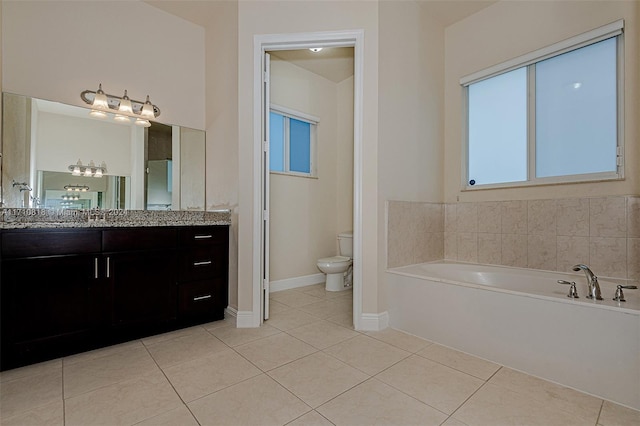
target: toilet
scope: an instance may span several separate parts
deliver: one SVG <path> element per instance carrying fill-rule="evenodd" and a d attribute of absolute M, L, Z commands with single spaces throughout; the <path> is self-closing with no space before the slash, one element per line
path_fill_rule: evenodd
<path fill-rule="evenodd" d="M 346 232 L 338 234 L 339 255 L 337 256 L 322 258 L 317 261 L 317 266 L 322 272 L 326 274 L 326 283 L 325 287 L 326 291 L 342 291 L 351 288 L 352 276 L 353 236 L 353 232 Z M 345 274 L 347 278 L 345 281 Z"/>

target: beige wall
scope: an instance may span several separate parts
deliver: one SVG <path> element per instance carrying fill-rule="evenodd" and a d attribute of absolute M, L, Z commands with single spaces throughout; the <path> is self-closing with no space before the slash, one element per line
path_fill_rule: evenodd
<path fill-rule="evenodd" d="M 387 233 L 385 215 L 385 203 L 390 200 L 441 202 L 443 197 L 443 140 L 444 27 L 428 15 L 421 5 L 416 2 L 380 2 L 380 53 L 379 68 L 380 76 L 379 141 L 380 151 L 377 176 L 380 195 L 377 206 L 379 219 L 377 230 L 382 247 L 378 254 L 377 270 L 381 284 L 385 278 L 384 270 L 387 264 L 387 238 L 395 238 Z M 378 312 L 386 311 L 386 301 L 381 297 L 378 306 Z M 395 263 L 394 253 L 389 253 L 391 264 Z"/>
<path fill-rule="evenodd" d="M 158 121 L 204 130 L 205 93 L 204 29 L 139 1 L 112 2 L 92 1 L 3 1 L 3 58 L 2 89 L 8 92 L 81 106 L 87 106 L 80 98 L 80 92 L 85 89 L 96 90 L 100 82 L 107 93 L 121 95 L 128 88 L 130 98 L 141 100 L 148 94 L 163 112 Z"/>
<path fill-rule="evenodd" d="M 362 266 L 363 274 L 363 312 L 378 312 L 378 287 L 377 266 L 378 236 L 376 231 L 378 224 L 377 204 L 378 196 L 377 186 L 378 144 L 378 4 L 374 2 L 333 2 L 315 1 L 303 2 L 241 1 L 239 5 L 238 68 L 239 156 L 239 203 L 242 207 L 239 212 L 238 307 L 240 311 L 252 311 L 253 257 L 257 247 L 253 247 L 253 193 L 254 167 L 254 97 L 260 93 L 254 93 L 253 76 L 253 48 L 255 35 L 323 31 L 364 29 L 364 36 L 363 163 L 362 211 L 367 213 L 362 216 L 363 240 Z"/>
<path fill-rule="evenodd" d="M 338 85 L 333 82 L 272 55 L 271 66 L 271 103 L 320 118 L 317 133 L 317 179 L 271 173 L 270 185 L 270 281 L 304 276 L 319 273 L 316 264 L 318 258 L 337 255 L 336 235 L 339 231 L 337 223 L 338 216 L 347 216 L 351 211 L 351 203 L 339 205 L 337 188 L 353 186 L 352 176 L 343 175 L 344 180 L 339 181 L 338 166 L 339 162 L 338 111 L 352 109 L 354 105 L 340 105 L 338 101 Z M 342 142 L 353 152 L 353 137 L 350 144 L 341 137 Z M 346 230 L 352 229 L 350 222 Z"/>
<path fill-rule="evenodd" d="M 205 22 L 206 94 L 206 209 L 229 208 L 231 212 L 232 224 L 230 228 L 229 267 L 229 305 L 236 310 L 238 306 L 238 190 L 239 186 L 238 127 L 238 3 L 234 1 L 199 2 L 198 14 Z"/>
<path fill-rule="evenodd" d="M 337 172 L 336 186 L 337 200 L 339 208 L 336 209 L 337 221 L 336 229 L 338 233 L 346 231 L 353 230 L 353 179 L 354 157 L 354 105 L 353 101 L 354 93 L 354 77 L 349 77 L 336 85 L 337 89 Z"/>
<path fill-rule="evenodd" d="M 548 2 L 528 1 L 517 2 L 502 1 L 446 28 L 445 34 L 445 168 L 444 189 L 446 202 L 572 197 L 579 196 L 597 196 L 640 193 L 640 151 L 638 122 L 640 90 L 638 75 L 640 74 L 639 55 L 640 33 L 638 15 L 640 4 L 636 1 L 552 1 Z M 625 127 L 624 131 L 626 160 L 624 181 L 573 184 L 461 192 L 462 165 L 461 160 L 463 141 L 462 128 L 462 91 L 459 81 L 461 77 L 609 23 L 620 19 L 625 19 Z"/>

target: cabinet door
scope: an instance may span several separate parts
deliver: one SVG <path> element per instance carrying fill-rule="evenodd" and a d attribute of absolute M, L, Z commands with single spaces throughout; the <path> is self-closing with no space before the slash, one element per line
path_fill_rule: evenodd
<path fill-rule="evenodd" d="M 99 306 L 101 289 L 104 283 L 96 279 L 96 256 L 83 255 L 81 256 L 58 256 L 38 258 L 6 260 L 2 262 L 2 331 L 3 349 L 9 351 L 2 355 L 18 358 L 44 358 L 58 355 L 64 344 L 75 344 L 101 320 L 100 314 L 106 311 Z"/>
<path fill-rule="evenodd" d="M 106 263 L 106 274 L 111 283 L 113 291 L 113 322 L 114 326 L 137 325 L 150 325 L 175 319 L 177 306 L 176 297 L 176 256 L 174 250 L 163 250 L 161 251 L 152 251 L 106 254 L 104 259 Z"/>

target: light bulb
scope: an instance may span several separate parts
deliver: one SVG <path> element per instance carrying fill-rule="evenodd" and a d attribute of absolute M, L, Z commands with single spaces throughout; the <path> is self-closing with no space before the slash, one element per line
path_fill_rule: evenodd
<path fill-rule="evenodd" d="M 91 110 L 89 114 L 91 117 L 99 119 L 103 119 L 107 118 L 107 114 L 103 111 L 99 110 Z"/>
<path fill-rule="evenodd" d="M 99 178 L 103 177 L 103 173 L 101 168 L 97 168 L 95 173 L 94 176 L 94 177 Z"/>
<path fill-rule="evenodd" d="M 149 99 L 149 95 L 147 95 L 146 101 L 143 105 L 140 115 L 142 119 L 151 120 L 155 119 L 155 115 L 154 108 Z M 149 126 L 144 126 L 147 127 Z"/>
<path fill-rule="evenodd" d="M 146 127 L 150 127 L 151 125 L 149 121 L 145 119 L 137 118 L 135 122 L 135 123 L 137 126 Z"/>
<path fill-rule="evenodd" d="M 125 90 L 124 95 L 121 101 L 119 106 L 118 111 L 123 114 L 133 114 L 132 104 L 131 103 L 130 99 L 127 95 L 127 90 Z"/>
<path fill-rule="evenodd" d="M 99 88 L 95 95 L 94 100 L 92 105 L 94 110 L 101 110 L 105 111 L 109 109 L 107 97 L 103 90 L 102 89 L 101 84 L 99 84 Z"/>
<path fill-rule="evenodd" d="M 310 51 L 314 53 L 317 53 L 323 50 L 323 48 L 321 47 L 317 47 L 313 48 L 309 48 Z"/>
<path fill-rule="evenodd" d="M 82 172 L 81 171 L 82 164 L 80 158 L 74 167 L 73 165 L 72 174 L 74 176 L 80 176 Z"/>

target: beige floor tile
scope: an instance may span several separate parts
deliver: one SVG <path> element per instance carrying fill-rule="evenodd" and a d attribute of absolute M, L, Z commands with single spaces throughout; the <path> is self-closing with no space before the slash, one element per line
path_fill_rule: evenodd
<path fill-rule="evenodd" d="M 27 366 L 4 371 L 0 373 L 0 383 L 30 376 L 43 374 L 58 371 L 62 371 L 62 358 L 43 362 Z"/>
<path fill-rule="evenodd" d="M 290 330 L 287 333 L 319 349 L 323 349 L 359 335 L 359 333 L 330 322 L 324 321 L 324 320 Z"/>
<path fill-rule="evenodd" d="M 0 424 L 4 426 L 37 426 L 41 425 L 54 426 L 64 426 L 64 404 L 62 398 L 49 404 L 36 408 L 32 410 L 24 411 L 12 417 L 5 417 L 4 413 L 0 411 Z"/>
<path fill-rule="evenodd" d="M 144 346 L 133 346 L 128 350 L 115 352 L 109 355 L 97 358 L 92 358 L 66 365 L 64 369 L 64 397 L 69 398 L 93 390 L 154 372 L 159 370 L 157 365 Z"/>
<path fill-rule="evenodd" d="M 178 406 L 179 407 L 154 417 L 148 419 L 136 424 L 136 426 L 200 426 L 193 415 L 185 405 Z"/>
<path fill-rule="evenodd" d="M 235 319 L 233 318 L 227 318 L 229 319 L 219 320 L 203 324 L 200 326 L 202 327 L 208 331 L 221 327 L 231 326 L 235 326 Z"/>
<path fill-rule="evenodd" d="M 146 346 L 152 356 L 161 368 L 165 368 L 180 363 L 206 356 L 216 352 L 228 349 L 228 346 L 202 328 L 197 332 Z"/>
<path fill-rule="evenodd" d="M 325 319 L 327 321 L 332 322 L 352 330 L 354 329 L 353 320 L 353 315 L 351 311 L 339 314 L 330 316 Z"/>
<path fill-rule="evenodd" d="M 375 377 L 381 381 L 447 414 L 451 414 L 478 389 L 483 385 L 484 381 L 474 377 L 416 355 L 412 355 L 387 369 Z"/>
<path fill-rule="evenodd" d="M 537 400 L 532 399 L 526 396 L 512 391 L 506 388 L 487 383 L 478 391 L 453 414 L 454 418 L 470 426 L 520 425 L 533 426 L 583 426 L 587 424 L 583 418 L 573 415 L 569 412 L 557 409 Z"/>
<path fill-rule="evenodd" d="M 469 355 L 459 351 L 436 344 L 433 344 L 416 353 L 419 355 L 429 359 L 474 376 L 487 381 L 494 373 L 500 369 L 500 365 Z"/>
<path fill-rule="evenodd" d="M 432 342 L 391 328 L 383 329 L 385 330 L 368 332 L 366 334 L 371 337 L 397 347 L 406 351 L 414 353 L 432 344 Z"/>
<path fill-rule="evenodd" d="M 311 411 L 291 422 L 286 424 L 288 426 L 333 426 L 333 424 L 317 412 L 315 411 Z"/>
<path fill-rule="evenodd" d="M 341 292 L 327 291 L 325 290 L 326 284 L 322 283 L 318 284 L 301 288 L 299 290 L 307 294 L 323 299 L 331 299 L 344 296 L 346 294 L 351 292 L 351 290 L 339 291 Z"/>
<path fill-rule="evenodd" d="M 270 297 L 269 306 L 269 310 L 271 315 L 283 312 L 291 311 L 291 307 L 273 300 Z"/>
<path fill-rule="evenodd" d="M 233 347 L 276 334 L 282 331 L 265 323 L 262 326 L 254 328 L 237 328 L 234 326 L 219 327 L 209 331 L 209 332 L 229 346 Z"/>
<path fill-rule="evenodd" d="M 65 368 L 77 362 L 81 362 L 89 360 L 96 359 L 122 352 L 126 352 L 134 348 L 139 348 L 144 346 L 140 340 L 135 340 L 123 343 L 76 354 L 69 356 L 63 358 L 63 364 Z"/>
<path fill-rule="evenodd" d="M 374 375 L 412 354 L 410 353 L 385 343 L 364 335 L 361 335 L 325 349 L 324 352 L 329 354 L 354 367 L 370 375 Z"/>
<path fill-rule="evenodd" d="M 401 425 L 405 426 L 414 425 L 440 425 L 448 416 L 430 407 L 375 379 L 370 379 L 321 406 L 316 410 L 335 425 Z"/>
<path fill-rule="evenodd" d="M 605 400 L 599 418 L 598 424 L 604 426 L 617 426 L 640 425 L 640 411 L 634 410 Z"/>
<path fill-rule="evenodd" d="M 148 346 L 182 337 L 183 337 L 195 334 L 202 334 L 204 327 L 200 326 L 196 326 L 187 328 L 159 334 L 147 337 L 141 340 L 144 345 Z"/>
<path fill-rule="evenodd" d="M 3 382 L 0 386 L 0 412 L 3 417 L 12 417 L 20 413 L 33 410 L 46 405 L 62 400 L 63 396 L 62 387 L 62 370 L 33 375 L 19 378 L 14 380 Z"/>
<path fill-rule="evenodd" d="M 326 354 L 318 352 L 270 371 L 269 375 L 311 407 L 317 407 L 369 378 L 369 376 Z"/>
<path fill-rule="evenodd" d="M 178 393 L 184 401 L 189 402 L 262 373 L 259 369 L 232 350 L 228 349 L 197 359 L 165 368 L 164 372 Z"/>
<path fill-rule="evenodd" d="M 187 404 L 202 426 L 213 425 L 232 425 L 255 426 L 283 425 L 310 411 L 309 407 L 268 376 L 263 374 Z"/>
<path fill-rule="evenodd" d="M 264 371 L 268 371 L 317 351 L 314 347 L 295 338 L 285 333 L 280 333 L 243 345 L 238 346 L 234 349 L 251 362 Z"/>
<path fill-rule="evenodd" d="M 179 407 L 182 403 L 170 384 L 160 371 L 149 375 L 122 382 L 79 395 L 65 400 L 65 426 L 116 425 L 131 425 Z"/>
<path fill-rule="evenodd" d="M 352 304 L 348 299 L 339 298 L 323 300 L 302 306 L 299 309 L 304 312 L 322 319 L 326 319 L 326 318 L 347 312 L 352 309 Z"/>
<path fill-rule="evenodd" d="M 458 420 L 453 417 L 449 417 L 442 425 L 443 426 L 469 426 L 464 423 Z"/>
<path fill-rule="evenodd" d="M 596 424 L 602 403 L 602 400 L 578 391 L 555 384 L 508 368 L 502 367 L 489 381 L 491 384 L 503 387 L 520 394 L 543 403 L 548 406 L 561 410 L 569 412 L 576 416 L 580 417 L 590 424 Z"/>
<path fill-rule="evenodd" d="M 270 300 L 278 302 L 288 306 L 296 308 L 321 301 L 322 299 L 299 291 L 293 290 L 285 290 L 287 291 L 276 292 L 270 294 Z"/>
<path fill-rule="evenodd" d="M 319 318 L 293 308 L 288 308 L 287 311 L 275 313 L 271 311 L 270 318 L 264 323 L 280 330 L 285 331 L 319 321 Z"/>

